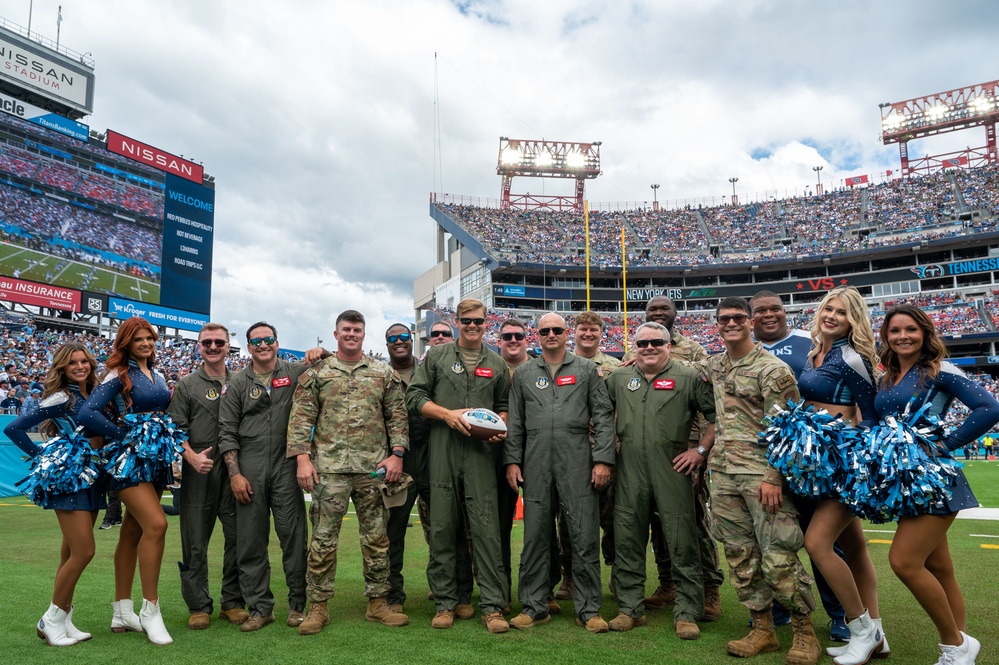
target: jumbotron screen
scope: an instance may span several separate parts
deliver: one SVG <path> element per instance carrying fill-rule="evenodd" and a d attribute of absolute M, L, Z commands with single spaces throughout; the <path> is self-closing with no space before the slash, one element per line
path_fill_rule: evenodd
<path fill-rule="evenodd" d="M 0 279 L 0 299 L 75 311 L 93 311 L 94 298 L 88 307 L 84 293 L 106 295 L 102 308 L 111 313 L 168 313 L 163 320 L 185 319 L 184 312 L 208 315 L 210 310 L 215 190 L 202 184 L 203 167 L 109 130 L 106 144 L 80 140 L 24 121 L 7 113 L 0 113 L 0 274 L 14 279 Z"/>

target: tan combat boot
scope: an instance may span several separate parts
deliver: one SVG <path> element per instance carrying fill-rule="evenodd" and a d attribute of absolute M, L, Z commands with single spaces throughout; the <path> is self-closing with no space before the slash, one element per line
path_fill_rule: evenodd
<path fill-rule="evenodd" d="M 821 648 L 813 628 L 810 615 L 792 613 L 793 643 L 786 657 L 785 665 L 816 665 L 821 654 Z"/>
<path fill-rule="evenodd" d="M 705 587 L 704 608 L 701 620 L 707 622 L 711 622 L 720 619 L 721 615 L 721 611 L 720 590 L 718 586 L 712 585 Z"/>
<path fill-rule="evenodd" d="M 664 608 L 675 603 L 676 593 L 676 586 L 673 581 L 664 586 L 660 585 L 651 596 L 644 599 L 645 608 L 657 610 Z"/>
<path fill-rule="evenodd" d="M 298 633 L 301 635 L 314 635 L 319 633 L 330 621 L 328 607 L 326 601 L 312 601 L 308 615 L 298 627 Z"/>
<path fill-rule="evenodd" d="M 752 627 L 749 634 L 744 638 L 727 642 L 727 652 L 731 655 L 746 658 L 753 657 L 761 654 L 773 652 L 779 650 L 779 644 L 774 627 L 771 610 L 759 611 L 751 611 L 751 623 Z"/>
<path fill-rule="evenodd" d="M 407 615 L 395 612 L 391 609 L 384 597 L 370 598 L 365 618 L 369 621 L 380 623 L 387 626 L 398 627 L 408 625 L 409 619 Z"/>

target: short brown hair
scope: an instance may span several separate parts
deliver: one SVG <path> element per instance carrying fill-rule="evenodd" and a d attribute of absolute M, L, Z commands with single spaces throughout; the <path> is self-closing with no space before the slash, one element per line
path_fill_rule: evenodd
<path fill-rule="evenodd" d="M 479 309 L 486 310 L 485 306 L 481 301 L 471 298 L 460 301 L 455 310 L 457 317 L 461 317 L 465 313 Z"/>
<path fill-rule="evenodd" d="M 575 326 L 577 327 L 581 325 L 594 325 L 598 326 L 603 330 L 605 324 L 603 318 L 595 312 L 591 311 L 585 311 L 576 316 L 576 321 Z"/>
<path fill-rule="evenodd" d="M 526 327 L 524 323 L 520 320 L 516 318 L 511 317 L 501 322 L 499 329 L 502 332 L 503 329 L 507 327 L 517 327 L 526 332 Z"/>
<path fill-rule="evenodd" d="M 199 332 L 198 337 L 200 341 L 202 333 L 207 332 L 218 330 L 222 330 L 225 334 L 227 339 L 231 336 L 230 331 L 223 325 L 218 323 L 210 322 L 204 325 Z"/>

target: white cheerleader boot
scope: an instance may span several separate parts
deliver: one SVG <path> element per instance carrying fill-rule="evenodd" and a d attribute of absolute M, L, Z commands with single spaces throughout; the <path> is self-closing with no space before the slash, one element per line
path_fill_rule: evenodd
<path fill-rule="evenodd" d="M 882 631 L 882 637 L 883 641 L 881 650 L 874 653 L 873 658 L 883 659 L 888 658 L 890 654 L 890 650 L 886 635 L 884 634 L 882 624 L 882 618 L 871 619 L 878 629 Z M 835 658 L 842 656 L 847 653 L 848 648 L 848 644 L 837 647 L 828 647 L 825 652 L 830 656 Z"/>
<path fill-rule="evenodd" d="M 51 646 L 72 646 L 78 641 L 68 636 L 66 632 L 66 623 L 67 613 L 53 603 L 37 624 L 37 635 Z"/>
<path fill-rule="evenodd" d="M 111 627 L 112 632 L 117 633 L 122 633 L 127 631 L 138 632 L 144 632 L 138 616 L 134 612 L 134 607 L 132 599 L 127 599 L 113 602 L 113 615 Z"/>
<path fill-rule="evenodd" d="M 845 648 L 845 652 L 834 657 L 834 664 L 839 665 L 862 665 L 868 662 L 873 655 L 881 651 L 883 644 L 883 636 L 881 631 L 870 617 L 869 612 L 865 610 L 863 614 L 848 623 L 851 635 L 850 639 Z"/>
<path fill-rule="evenodd" d="M 160 645 L 168 645 L 174 643 L 166 628 L 163 621 L 158 602 L 152 602 L 143 598 L 143 604 L 139 616 L 142 627 L 145 631 L 150 642 Z"/>
<path fill-rule="evenodd" d="M 66 617 L 65 626 L 67 636 L 79 642 L 90 640 L 93 636 L 91 634 L 80 630 L 72 623 L 72 619 L 74 608 L 75 607 L 71 605 Z"/>

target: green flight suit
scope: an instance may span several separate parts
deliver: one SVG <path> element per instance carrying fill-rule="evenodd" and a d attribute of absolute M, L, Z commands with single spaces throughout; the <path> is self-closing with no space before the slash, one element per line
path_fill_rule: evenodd
<path fill-rule="evenodd" d="M 219 409 L 222 386 L 232 375 L 227 369 L 223 380 L 210 377 L 202 366 L 177 382 L 168 410 L 175 424 L 188 432 L 190 448 L 197 454 L 209 448 L 214 465 L 207 474 L 198 473 L 185 462 L 182 467 L 182 490 L 179 507 L 182 562 L 178 562 L 181 580 L 181 591 L 190 613 L 213 613 L 213 600 L 208 583 L 208 548 L 216 521 L 221 521 L 224 540 L 221 597 L 221 610 L 244 608 L 244 603 L 239 584 L 239 572 L 236 559 L 236 503 L 218 445 Z"/>
<path fill-rule="evenodd" d="M 604 381 L 594 362 L 568 353 L 553 377 L 542 355 L 520 366 L 514 374 L 510 397 L 509 432 L 504 448 L 504 464 L 519 464 L 523 476 L 524 538 L 519 577 L 519 598 L 525 612 L 536 618 L 547 616 L 550 590 L 549 565 L 556 514 L 559 504 L 567 521 L 572 544 L 575 610 L 578 618 L 584 622 L 599 614 L 602 596 L 600 575 L 599 524 L 599 496 L 591 481 L 593 464 L 615 465 L 613 412 Z M 592 420 L 595 442 L 591 448 L 589 434 Z"/>
<path fill-rule="evenodd" d="M 658 509 L 673 564 L 673 577 L 677 584 L 675 620 L 697 621 L 703 612 L 704 592 L 694 507 L 695 497 L 690 477 L 673 470 L 673 458 L 686 451 L 691 427 L 698 412 L 703 413 L 708 422 L 714 422 L 715 406 L 711 387 L 696 370 L 671 359 L 652 380 L 646 379 L 637 365 L 614 371 L 607 380 L 609 393 L 616 410 L 616 426 L 620 444 L 615 502 L 615 563 L 613 575 L 621 611 L 635 619 L 644 613 L 647 543 L 653 509 Z"/>
<path fill-rule="evenodd" d="M 270 565 L 267 550 L 270 532 L 270 512 L 274 517 L 274 527 L 280 542 L 290 610 L 304 611 L 306 599 L 305 581 L 308 531 L 303 490 L 297 484 L 297 460 L 287 458 L 287 435 L 289 416 L 297 380 L 308 367 L 304 364 L 278 360 L 269 385 L 265 385 L 252 371 L 252 365 L 232 377 L 223 389 L 220 404 L 219 447 L 221 454 L 237 449 L 241 473 L 248 480 L 253 493 L 249 504 L 236 503 L 237 529 L 238 534 L 237 559 L 240 571 L 240 585 L 250 613 L 265 616 L 273 614 L 274 597 L 270 587 Z"/>
<path fill-rule="evenodd" d="M 498 445 L 463 435 L 440 420 L 432 420 L 430 436 L 431 536 L 428 578 L 437 609 L 454 611 L 458 603 L 457 591 L 456 548 L 466 546 L 458 538 L 461 505 L 459 498 L 464 497 L 472 540 L 480 590 L 480 605 L 483 613 L 502 611 L 508 603 L 507 573 L 503 565 L 497 501 L 497 477 L 493 446 Z M 431 348 L 415 372 L 406 394 L 406 409 L 418 415 L 429 400 L 446 409 L 487 408 L 499 413 L 508 411 L 510 373 L 502 356 L 483 346 L 481 359 L 476 367 L 464 367 L 457 342 Z"/>

